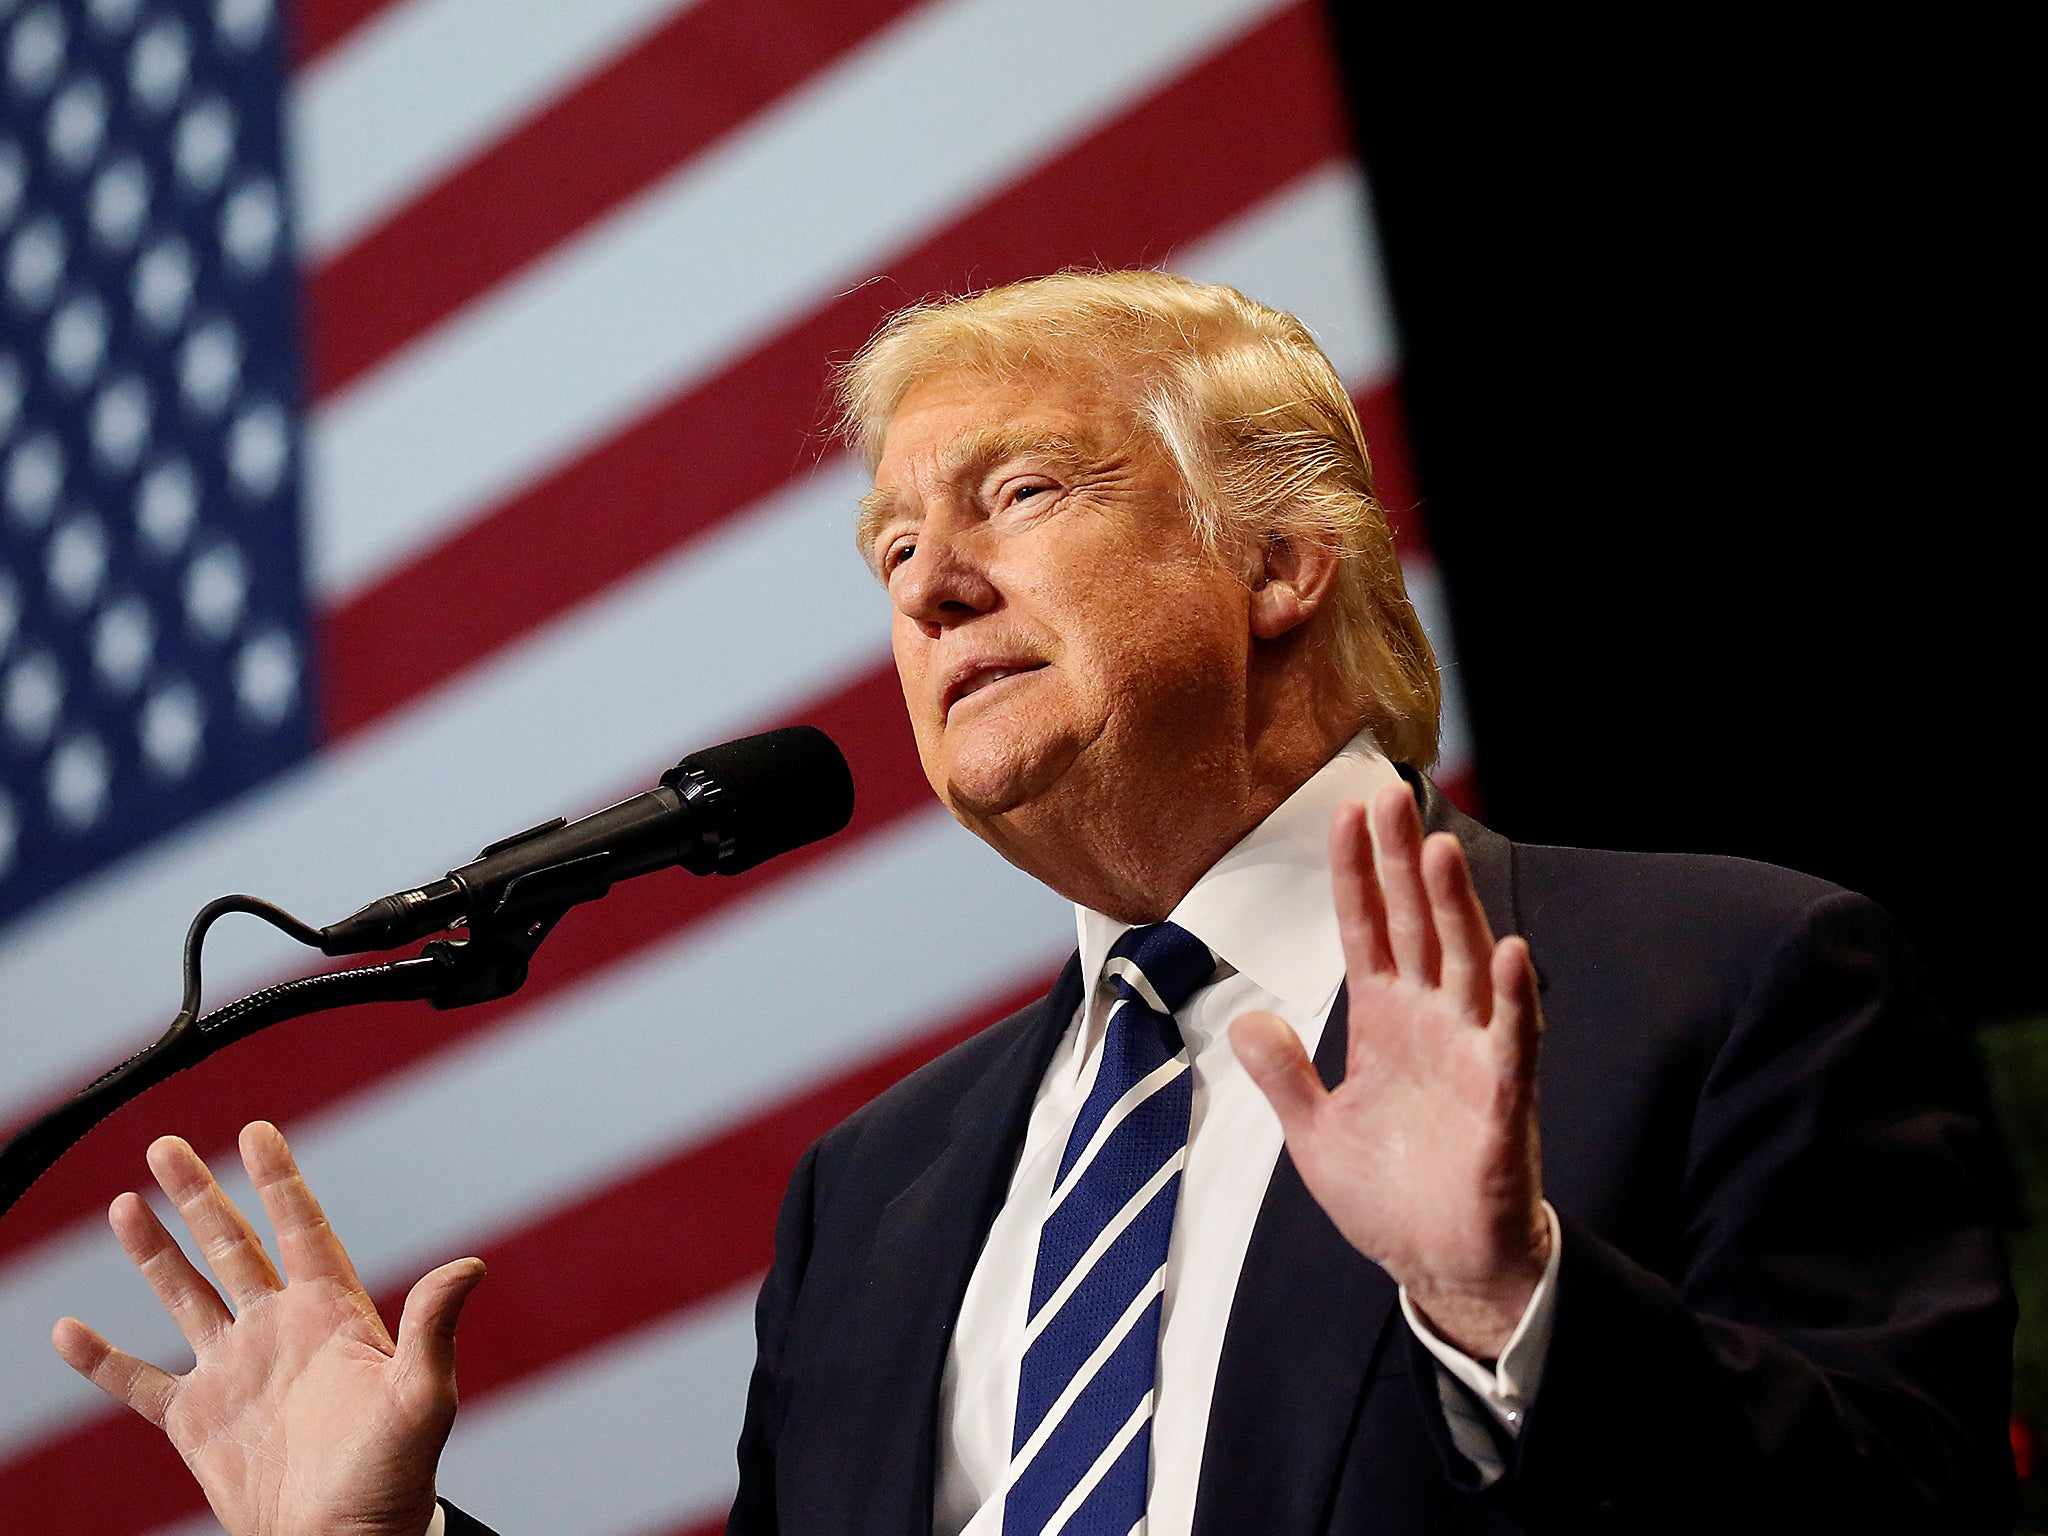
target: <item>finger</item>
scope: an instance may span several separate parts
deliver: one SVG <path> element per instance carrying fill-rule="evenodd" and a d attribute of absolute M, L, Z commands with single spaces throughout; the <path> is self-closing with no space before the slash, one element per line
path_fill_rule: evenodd
<path fill-rule="evenodd" d="M 1493 1026 L 1489 1033 L 1497 1037 L 1507 1073 L 1526 1086 L 1534 1081 L 1540 1050 L 1542 1022 L 1537 973 L 1526 940 L 1512 935 L 1496 944 L 1491 959 Z"/>
<path fill-rule="evenodd" d="M 160 1186 L 177 1209 L 230 1302 L 238 1307 L 281 1288 L 280 1280 L 252 1226 L 222 1190 L 203 1161 L 184 1139 L 169 1135 L 154 1142 L 147 1152 L 147 1160 Z"/>
<path fill-rule="evenodd" d="M 1348 802 L 1339 807 L 1332 821 L 1329 846 L 1332 870 L 1333 893 L 1348 972 L 1355 975 L 1395 974 L 1394 958 L 1386 938 L 1385 912 L 1377 877 L 1373 869 L 1371 839 L 1364 805 Z"/>
<path fill-rule="evenodd" d="M 176 1390 L 176 1378 L 154 1366 L 112 1346 L 100 1334 L 75 1318 L 65 1317 L 53 1327 L 51 1343 L 65 1362 L 114 1400 L 125 1405 L 160 1429 Z"/>
<path fill-rule="evenodd" d="M 1451 833 L 1437 833 L 1423 842 L 1421 864 L 1432 920 L 1440 942 L 1440 986 L 1476 1023 L 1485 1024 L 1491 1018 L 1491 985 L 1489 969 L 1494 943 L 1490 925 L 1472 883 L 1462 847 Z"/>
<path fill-rule="evenodd" d="M 260 1121 L 245 1126 L 238 1141 L 244 1166 L 263 1204 L 277 1240 L 279 1258 L 290 1281 L 327 1280 L 360 1292 L 362 1288 L 353 1264 L 297 1166 L 287 1142 L 274 1125 Z"/>
<path fill-rule="evenodd" d="M 414 1383 L 430 1391 L 454 1393 L 456 1329 L 466 1301 L 487 1272 L 482 1260 L 471 1256 L 431 1271 L 413 1286 L 403 1306 L 397 1341 L 397 1357 L 401 1369 Z"/>
<path fill-rule="evenodd" d="M 109 1222 L 124 1250 L 195 1351 L 232 1323 L 232 1315 L 220 1296 L 191 1263 L 164 1225 L 140 1196 L 128 1192 L 117 1198 L 109 1209 Z"/>
<path fill-rule="evenodd" d="M 1439 946 L 1420 871 L 1421 826 L 1416 802 L 1404 783 L 1381 789 L 1371 804 L 1374 861 L 1386 912 L 1387 939 L 1400 974 L 1406 979 L 1430 987 L 1439 981 Z"/>
<path fill-rule="evenodd" d="M 1233 1051 L 1274 1108 L 1288 1142 L 1294 1145 L 1299 1134 L 1307 1130 L 1328 1094 L 1296 1032 L 1276 1015 L 1261 1012 L 1243 1015 L 1231 1024 L 1229 1034 Z"/>

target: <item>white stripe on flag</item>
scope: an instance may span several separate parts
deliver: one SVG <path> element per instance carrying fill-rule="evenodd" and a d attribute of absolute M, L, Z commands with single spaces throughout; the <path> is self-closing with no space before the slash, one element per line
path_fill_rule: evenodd
<path fill-rule="evenodd" d="M 297 76 L 288 97 L 299 243 L 303 255 L 316 265 L 358 238 L 425 189 L 696 0 L 577 0 L 572 4 L 508 4 L 503 0 L 407 0 L 386 9 Z"/>
<path fill-rule="evenodd" d="M 618 423 L 661 400 L 866 275 L 892 251 L 1048 154 L 1274 6 L 1274 0 L 1179 0 L 1171 5 L 1105 9 L 1094 0 L 944 0 L 917 13 L 525 273 L 478 302 L 316 412 L 307 457 L 315 590 L 334 598 L 357 590 Z M 1002 62 L 990 70 L 960 68 L 963 56 Z M 1030 87 L 998 89 L 996 77 Z"/>
<path fill-rule="evenodd" d="M 737 1482 L 734 1456 L 754 1354 L 752 1323 L 756 1285 L 751 1281 L 708 1304 L 591 1352 L 517 1394 L 460 1417 L 439 1471 L 440 1485 L 455 1503 L 475 1506 L 478 1516 L 524 1536 L 635 1536 L 723 1515 Z"/>
<path fill-rule="evenodd" d="M 1049 973 L 1072 946 L 1072 909 L 1013 869 L 935 807 L 792 886 L 774 888 L 360 1095 L 290 1128 L 301 1164 L 369 1287 L 385 1290 L 461 1253 L 487 1247 L 492 1235 L 582 1197 L 955 1017 L 966 1007 Z M 0 1271 L 0 1339 L 42 1338 L 58 1316 L 73 1312 L 145 1358 L 181 1358 L 176 1335 L 95 1215 L 29 1250 Z M 106 1408 L 104 1400 L 45 1349 L 23 1362 L 0 1401 L 0 1457 Z M 249 1210 L 258 1208 L 241 1172 L 222 1169 L 224 1187 Z"/>

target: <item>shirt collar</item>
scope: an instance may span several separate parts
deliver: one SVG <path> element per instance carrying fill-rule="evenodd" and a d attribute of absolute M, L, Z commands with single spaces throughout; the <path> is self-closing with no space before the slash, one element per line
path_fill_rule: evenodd
<path fill-rule="evenodd" d="M 1223 963 L 1296 1008 L 1316 1013 L 1328 1008 L 1344 978 L 1344 961 L 1330 889 L 1328 827 L 1340 803 L 1366 800 L 1399 775 L 1365 731 L 1360 733 L 1202 876 L 1168 917 L 1205 942 Z M 1111 947 L 1131 927 L 1090 909 L 1076 906 L 1084 997 L 1092 997 Z"/>

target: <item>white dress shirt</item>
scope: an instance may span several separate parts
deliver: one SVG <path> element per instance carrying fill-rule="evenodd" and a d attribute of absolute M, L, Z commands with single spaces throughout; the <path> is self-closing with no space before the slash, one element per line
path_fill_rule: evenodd
<path fill-rule="evenodd" d="M 1141 1536 L 1186 1536 L 1190 1530 L 1217 1366 L 1240 1269 L 1283 1139 L 1277 1117 L 1230 1049 L 1227 1026 L 1245 1011 L 1268 1010 L 1291 1024 L 1312 1056 L 1345 973 L 1326 854 L 1329 825 L 1340 803 L 1365 800 L 1399 777 L 1363 733 L 1206 873 L 1169 916 L 1218 956 L 1217 978 L 1176 1016 L 1192 1055 L 1193 1083 L 1188 1153 L 1166 1265 L 1147 1515 Z M 1065 1141 L 1099 1067 L 1110 995 L 1099 983 L 1108 952 L 1128 926 L 1077 907 L 1083 1000 L 1039 1086 L 1012 1181 L 965 1292 L 943 1377 L 935 1519 L 936 1536 L 996 1536 L 1000 1532 L 1029 1295 L 1040 1229 Z M 1480 1402 L 1512 1437 L 1540 1381 L 1554 1307 L 1557 1243 L 1548 1270 L 1498 1367 L 1470 1360 L 1436 1337 L 1402 1295 L 1403 1315 L 1443 1366 L 1439 1386 L 1454 1440 L 1488 1483 L 1501 1474 L 1501 1460 L 1473 1405 Z"/>

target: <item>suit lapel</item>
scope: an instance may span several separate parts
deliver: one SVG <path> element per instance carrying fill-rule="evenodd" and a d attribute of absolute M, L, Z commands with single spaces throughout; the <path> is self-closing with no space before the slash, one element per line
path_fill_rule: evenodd
<path fill-rule="evenodd" d="M 872 1247 L 870 1296 L 886 1300 L 887 1325 L 898 1341 L 865 1396 L 872 1417 L 864 1434 L 896 1439 L 894 1452 L 876 1456 L 871 1472 L 876 1483 L 895 1483 L 894 1494 L 875 1499 L 876 1507 L 901 1509 L 905 1518 L 890 1525 L 908 1531 L 929 1531 L 933 1508 L 941 1379 L 957 1314 L 975 1263 L 1007 1191 L 1037 1089 L 1055 1047 L 1080 1002 L 1079 956 L 1069 960 L 1052 991 L 976 1085 L 956 1102 L 942 1149 L 883 1210 Z M 904 1411 L 905 1405 L 923 1405 L 922 1413 Z"/>
<path fill-rule="evenodd" d="M 1255 1529 L 1265 1536 L 1306 1536 L 1323 1528 L 1361 1396 L 1386 1347 L 1397 1312 L 1397 1289 L 1384 1271 L 1354 1250 L 1315 1203 L 1283 1149 L 1260 1210 L 1237 1289 L 1220 1359 L 1196 1503 L 1194 1536 L 1230 1536 Z M 1401 771 L 1418 795 L 1426 832 L 1452 831 L 1464 845 L 1476 890 L 1498 935 L 1515 931 L 1511 844 L 1454 808 L 1432 782 L 1404 767 Z M 1326 1088 L 1342 1080 L 1348 1045 L 1348 990 L 1340 990 L 1316 1051 L 1316 1066 Z"/>
<path fill-rule="evenodd" d="M 1218 1368 L 1196 1503 L 1194 1536 L 1229 1536 L 1254 1529 L 1264 1536 L 1302 1536 L 1320 1529 L 1358 1401 L 1382 1346 L 1397 1295 L 1391 1279 L 1349 1245 L 1310 1196 L 1283 1149 L 1257 1219 L 1235 1296 Z M 1345 994 L 1340 991 L 1319 1044 L 1315 1065 L 1327 1086 L 1341 1079 L 1347 1039 Z"/>

